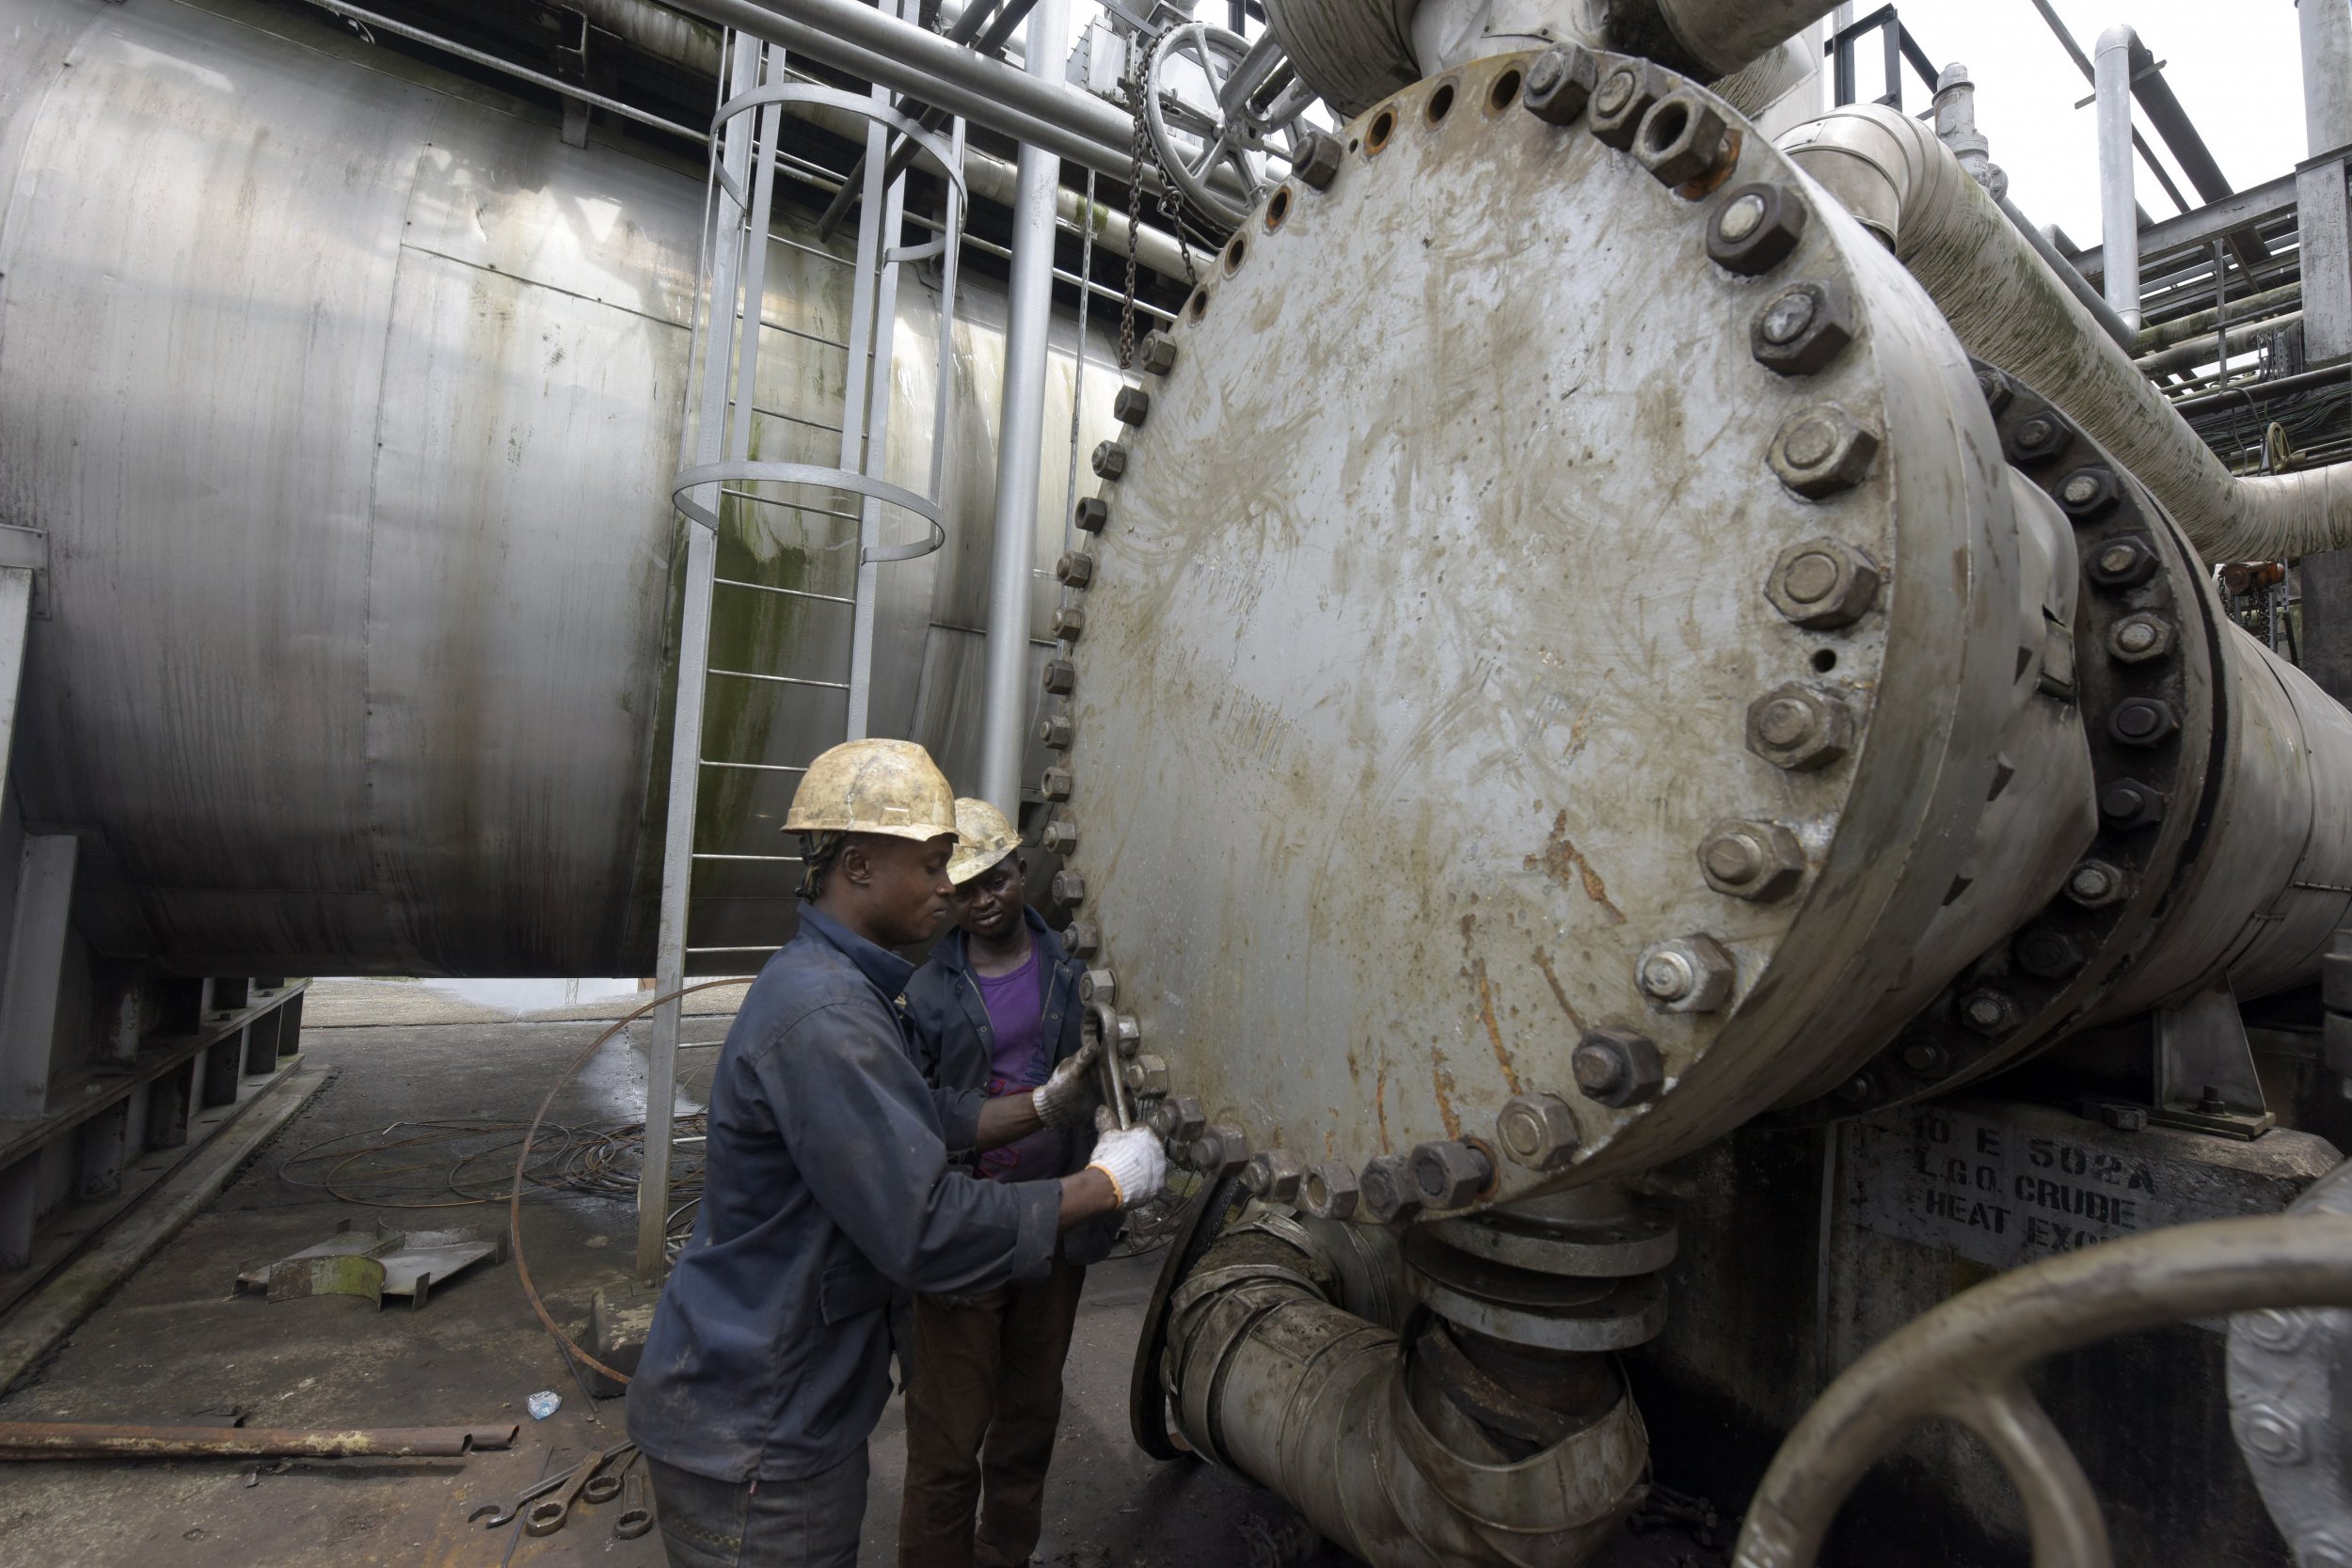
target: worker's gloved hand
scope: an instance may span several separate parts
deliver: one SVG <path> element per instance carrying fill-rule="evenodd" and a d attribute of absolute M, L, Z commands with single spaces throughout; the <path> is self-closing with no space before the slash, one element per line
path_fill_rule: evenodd
<path fill-rule="evenodd" d="M 1033 1090 L 1032 1101 L 1038 1116 L 1045 1127 L 1066 1126 L 1080 1120 L 1098 1097 L 1094 1082 L 1094 1069 L 1101 1056 L 1101 1040 L 1089 1039 L 1056 1068 L 1045 1083 Z"/>
<path fill-rule="evenodd" d="M 1156 1136 L 1144 1125 L 1120 1131 L 1108 1106 L 1097 1110 L 1098 1141 L 1088 1167 L 1103 1171 L 1111 1180 L 1120 1208 L 1132 1208 L 1148 1200 L 1162 1189 L 1166 1177 L 1166 1156 Z"/>

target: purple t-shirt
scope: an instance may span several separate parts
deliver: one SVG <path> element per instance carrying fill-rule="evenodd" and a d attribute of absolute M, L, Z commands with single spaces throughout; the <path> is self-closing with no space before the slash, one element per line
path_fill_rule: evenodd
<path fill-rule="evenodd" d="M 1044 1083 L 1053 1067 L 1042 1028 L 1043 975 L 1039 946 L 1033 941 L 1026 959 L 1019 968 L 996 977 L 972 973 L 990 1020 L 993 1044 L 987 1094 L 991 1099 L 1031 1089 Z M 1041 1129 L 1009 1145 L 980 1153 L 977 1164 L 982 1176 L 1006 1182 L 1059 1178 L 1062 1136 L 1052 1129 Z"/>

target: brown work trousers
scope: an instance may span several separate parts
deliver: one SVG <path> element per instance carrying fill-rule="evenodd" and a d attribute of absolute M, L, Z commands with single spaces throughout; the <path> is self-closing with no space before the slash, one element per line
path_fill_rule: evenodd
<path fill-rule="evenodd" d="M 913 1366 L 906 1391 L 907 1460 L 898 1547 L 899 1568 L 1015 1568 L 1027 1563 L 1041 1534 L 1043 1485 L 1054 1448 L 1062 1401 L 1062 1376 L 1085 1271 L 1057 1258 L 1044 1279 L 972 1297 L 916 1299 Z"/>

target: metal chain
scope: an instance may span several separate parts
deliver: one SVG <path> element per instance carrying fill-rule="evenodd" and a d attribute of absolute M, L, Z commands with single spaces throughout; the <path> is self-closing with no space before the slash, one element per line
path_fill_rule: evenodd
<path fill-rule="evenodd" d="M 1131 111 L 1132 134 L 1127 214 L 1128 224 L 1119 361 L 1122 372 L 1133 367 L 1136 341 L 1135 326 L 1137 292 L 1138 241 L 1141 215 L 1142 180 L 1148 134 L 1144 107 L 1149 60 L 1156 50 L 1161 34 L 1145 40 L 1130 38 L 1127 73 L 1122 83 Z"/>

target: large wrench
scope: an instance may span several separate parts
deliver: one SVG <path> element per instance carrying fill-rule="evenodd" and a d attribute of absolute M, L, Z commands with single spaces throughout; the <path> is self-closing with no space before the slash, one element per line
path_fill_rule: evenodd
<path fill-rule="evenodd" d="M 522 1492 L 509 1504 L 490 1502 L 480 1505 L 468 1515 L 468 1523 L 485 1521 L 485 1528 L 498 1529 L 509 1522 L 529 1503 L 562 1486 L 577 1473 L 578 1465 L 546 1477 Z"/>
<path fill-rule="evenodd" d="M 600 1452 L 590 1455 L 566 1480 L 564 1484 L 552 1495 L 533 1503 L 525 1518 L 524 1532 L 534 1537 L 550 1534 L 564 1527 L 574 1505 L 600 1469 L 612 1460 L 635 1448 L 633 1444 L 626 1440 Z"/>

